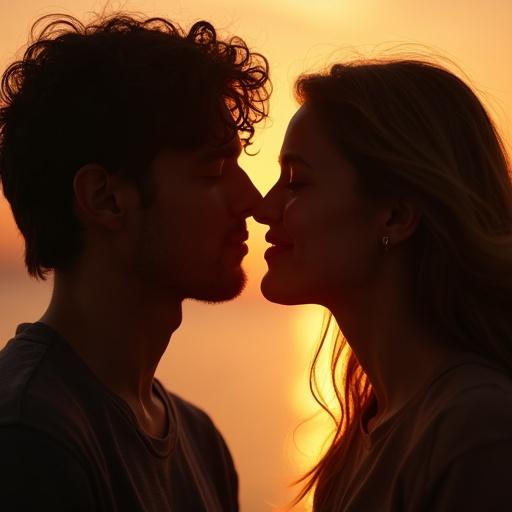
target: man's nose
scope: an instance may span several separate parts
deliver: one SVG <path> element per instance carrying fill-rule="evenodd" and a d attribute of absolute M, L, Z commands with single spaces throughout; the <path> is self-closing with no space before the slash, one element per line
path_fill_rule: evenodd
<path fill-rule="evenodd" d="M 233 190 L 234 196 L 234 200 L 232 204 L 232 213 L 236 216 L 246 218 L 253 215 L 253 213 L 262 201 L 262 195 L 258 190 L 250 179 L 246 172 L 241 169 L 235 186 Z"/>

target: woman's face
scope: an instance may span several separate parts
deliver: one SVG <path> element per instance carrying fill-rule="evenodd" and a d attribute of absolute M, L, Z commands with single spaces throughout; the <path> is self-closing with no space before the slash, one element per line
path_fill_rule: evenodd
<path fill-rule="evenodd" d="M 355 300 L 360 292 L 368 291 L 378 277 L 384 251 L 381 242 L 389 210 L 363 198 L 358 189 L 357 173 L 325 135 L 324 130 L 311 108 L 306 105 L 299 109 L 289 124 L 280 154 L 281 176 L 264 199 L 255 216 L 256 220 L 270 226 L 266 238 L 272 245 L 264 254 L 269 267 L 261 285 L 264 296 L 270 301 L 285 304 L 317 303 L 328 307 L 349 300 Z"/>

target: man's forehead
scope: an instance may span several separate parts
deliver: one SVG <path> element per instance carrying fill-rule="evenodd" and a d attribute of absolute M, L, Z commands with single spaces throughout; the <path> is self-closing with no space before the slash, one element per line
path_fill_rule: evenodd
<path fill-rule="evenodd" d="M 236 134 L 224 143 L 222 140 L 209 140 L 197 148 L 193 149 L 178 149 L 170 147 L 164 148 L 159 152 L 155 158 L 154 163 L 157 167 L 162 166 L 167 168 L 171 167 L 175 170 L 174 174 L 188 174 L 191 167 L 208 163 L 215 160 L 226 159 L 237 159 L 240 155 L 243 147 L 238 134 Z"/>

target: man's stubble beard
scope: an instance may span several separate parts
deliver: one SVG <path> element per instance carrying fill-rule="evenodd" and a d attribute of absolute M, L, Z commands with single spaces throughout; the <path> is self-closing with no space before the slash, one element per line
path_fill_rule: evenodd
<path fill-rule="evenodd" d="M 238 273 L 231 282 L 225 281 L 211 286 L 199 287 L 195 290 L 190 290 L 187 298 L 192 300 L 214 304 L 230 301 L 240 296 L 247 283 L 247 277 L 245 271 L 240 267 L 238 267 Z"/>
<path fill-rule="evenodd" d="M 230 268 L 222 261 L 222 254 L 216 264 L 210 264 L 206 272 L 204 265 L 196 264 L 197 268 L 193 268 L 189 257 L 185 259 L 185 255 L 168 252 L 162 247 L 157 233 L 145 221 L 140 230 L 136 245 L 133 270 L 137 275 L 144 288 L 148 288 L 148 293 L 164 298 L 183 300 L 188 299 L 210 303 L 220 303 L 235 299 L 241 294 L 247 283 L 247 276 L 241 265 Z"/>

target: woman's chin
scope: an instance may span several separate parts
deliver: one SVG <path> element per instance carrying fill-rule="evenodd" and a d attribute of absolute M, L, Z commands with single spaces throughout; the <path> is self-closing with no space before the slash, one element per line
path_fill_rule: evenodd
<path fill-rule="evenodd" d="M 266 299 L 271 302 L 284 305 L 296 305 L 308 303 L 308 301 L 304 298 L 292 283 L 277 279 L 271 276 L 267 273 L 263 278 L 261 282 L 261 292 Z"/>

